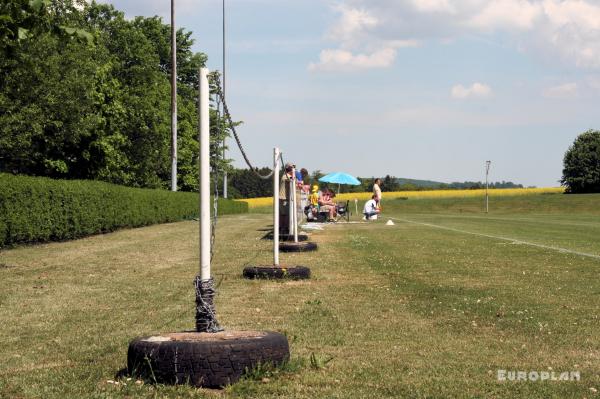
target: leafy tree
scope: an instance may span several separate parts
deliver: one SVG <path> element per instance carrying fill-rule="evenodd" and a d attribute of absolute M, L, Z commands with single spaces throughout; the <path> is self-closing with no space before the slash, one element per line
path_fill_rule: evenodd
<path fill-rule="evenodd" d="M 35 39 L 21 43 L 19 53 L 16 57 L 3 59 L 0 63 L 3 78 L 0 84 L 0 156 L 3 170 L 29 174 L 59 177 L 68 175 L 74 178 L 87 176 L 90 144 L 102 122 L 95 108 L 99 94 L 95 82 L 102 70 L 98 66 L 107 63 L 107 54 L 103 49 L 72 40 L 64 40 L 49 33 L 42 33 Z"/>
<path fill-rule="evenodd" d="M 230 183 L 234 190 L 233 192 L 237 194 L 242 198 L 246 198 L 265 197 L 273 195 L 273 179 L 262 179 L 249 169 L 236 169 L 230 176 Z M 257 170 L 260 175 L 267 175 L 273 170 L 267 167 L 264 167 Z"/>
<path fill-rule="evenodd" d="M 383 180 L 381 187 L 382 192 L 393 192 L 398 190 L 399 188 L 399 184 L 397 180 L 394 176 L 386 175 Z"/>
<path fill-rule="evenodd" d="M 594 130 L 589 130 L 578 136 L 571 147 L 566 152 L 564 158 L 564 165 L 561 183 L 565 186 L 568 193 L 600 193 L 600 131 Z"/>
<path fill-rule="evenodd" d="M 40 34 L 50 32 L 67 37 L 74 36 L 85 40 L 89 43 L 93 43 L 93 36 L 86 30 L 76 27 L 69 22 L 70 17 L 75 6 L 82 7 L 85 0 L 64 0 L 60 1 L 54 0 L 3 0 L 0 4 L 0 55 L 7 57 L 13 56 L 22 42 L 34 39 Z"/>
<path fill-rule="evenodd" d="M 5 56 L 0 58 L 0 171 L 55 177 L 95 179 L 136 187 L 167 188 L 170 178 L 170 151 L 171 143 L 170 120 L 170 28 L 158 17 L 128 19 L 111 5 L 90 3 L 80 0 L 7 0 L 0 5 L 0 45 Z M 195 190 L 197 186 L 198 152 L 198 69 L 206 63 L 206 55 L 192 52 L 191 33 L 181 29 L 177 32 L 178 52 L 178 165 L 180 190 Z M 218 144 L 230 133 L 221 116 L 211 109 L 211 148 L 215 165 L 220 169 L 228 168 L 229 161 L 215 156 L 223 150 Z"/>

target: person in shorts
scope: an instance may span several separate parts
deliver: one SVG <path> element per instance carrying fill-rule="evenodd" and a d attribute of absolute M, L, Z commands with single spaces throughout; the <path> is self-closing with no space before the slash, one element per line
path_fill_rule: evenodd
<path fill-rule="evenodd" d="M 381 198 L 382 198 L 381 185 L 381 180 L 380 178 L 376 178 L 373 185 L 373 194 L 374 198 L 373 198 L 377 204 L 378 208 L 380 206 Z"/>

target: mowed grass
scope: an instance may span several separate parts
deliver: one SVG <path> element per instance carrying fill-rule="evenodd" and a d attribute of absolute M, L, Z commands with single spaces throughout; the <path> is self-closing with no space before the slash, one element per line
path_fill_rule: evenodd
<path fill-rule="evenodd" d="M 229 329 L 277 330 L 287 333 L 291 343 L 293 371 L 258 375 L 220 391 L 157 385 L 119 379 L 120 385 L 108 383 L 125 364 L 127 346 L 132 337 L 193 328 L 194 317 L 192 280 L 197 270 L 197 223 L 184 222 L 117 232 L 70 242 L 18 248 L 0 253 L 0 396 L 12 398 L 119 397 L 239 397 L 348 398 L 379 397 L 594 398 L 600 390 L 600 258 L 600 196 L 554 195 L 493 199 L 488 216 L 482 212 L 482 199 L 391 200 L 384 203 L 384 218 L 374 223 L 328 225 L 310 238 L 320 245 L 316 253 L 282 255 L 283 264 L 311 266 L 313 278 L 304 282 L 246 281 L 240 277 L 244 265 L 272 264 L 271 241 L 261 239 L 270 223 L 269 215 L 261 213 L 220 218 L 213 272 L 220 284 L 216 307 L 221 323 Z M 581 382 L 497 382 L 497 369 L 528 371 L 580 371 Z M 392 217 L 396 225 L 384 225 Z"/>

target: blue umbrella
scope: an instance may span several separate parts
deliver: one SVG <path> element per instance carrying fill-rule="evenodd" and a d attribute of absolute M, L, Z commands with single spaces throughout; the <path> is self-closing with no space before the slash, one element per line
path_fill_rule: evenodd
<path fill-rule="evenodd" d="M 341 172 L 337 172 L 335 173 L 331 173 L 322 177 L 318 180 L 321 182 L 340 184 L 355 185 L 359 185 L 362 183 L 353 176 L 349 174 Z"/>

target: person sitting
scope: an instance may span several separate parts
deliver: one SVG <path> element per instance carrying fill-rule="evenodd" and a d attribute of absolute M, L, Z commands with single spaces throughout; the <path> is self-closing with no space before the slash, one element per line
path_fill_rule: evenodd
<path fill-rule="evenodd" d="M 318 185 L 313 185 L 311 194 L 309 197 L 309 204 L 313 206 L 314 207 L 318 207 L 319 194 L 318 193 L 319 189 Z"/>
<path fill-rule="evenodd" d="M 318 201 L 319 209 L 319 213 L 328 213 L 328 221 L 335 221 L 336 213 L 336 204 L 332 199 L 335 198 L 335 194 L 332 190 L 326 189 L 322 194 Z"/>
<path fill-rule="evenodd" d="M 318 198 L 319 200 L 318 186 L 313 184 L 312 192 L 308 198 L 308 205 L 304 208 L 306 216 L 308 221 L 312 221 L 317 219 L 318 211 L 319 207 Z"/>
<path fill-rule="evenodd" d="M 377 219 L 377 215 L 381 212 L 377 205 L 376 199 L 376 195 L 373 195 L 371 199 L 372 200 L 367 201 L 365 204 L 363 211 L 363 220 L 372 220 Z"/>

